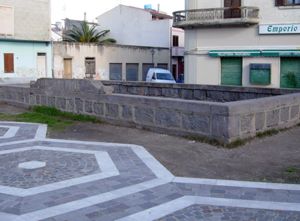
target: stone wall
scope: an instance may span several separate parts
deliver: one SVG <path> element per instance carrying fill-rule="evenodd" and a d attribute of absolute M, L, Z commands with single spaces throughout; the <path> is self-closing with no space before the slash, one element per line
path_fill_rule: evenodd
<path fill-rule="evenodd" d="M 135 82 L 113 81 L 102 81 L 104 85 L 111 86 L 113 87 L 115 93 L 148 96 L 155 96 L 162 97 L 177 98 L 191 100 L 197 100 L 217 102 L 227 102 L 260 98 L 287 94 L 294 93 L 300 93 L 300 90 L 295 90 L 264 88 L 242 87 L 220 86 L 201 85 L 183 84 L 163 84 L 143 82 Z"/>
<path fill-rule="evenodd" d="M 99 82 L 94 82 L 83 80 L 58 80 L 40 79 L 29 88 L 6 86 L 0 86 L 0 101 L 4 101 L 27 106 L 42 105 L 54 107 L 64 111 L 83 114 L 92 115 L 109 123 L 143 128 L 163 133 L 190 136 L 199 136 L 217 140 L 221 142 L 228 143 L 240 138 L 245 138 L 253 136 L 258 132 L 278 128 L 290 127 L 300 122 L 299 108 L 300 104 L 300 94 L 293 94 L 250 100 L 224 103 L 167 98 L 122 94 L 107 94 Z"/>

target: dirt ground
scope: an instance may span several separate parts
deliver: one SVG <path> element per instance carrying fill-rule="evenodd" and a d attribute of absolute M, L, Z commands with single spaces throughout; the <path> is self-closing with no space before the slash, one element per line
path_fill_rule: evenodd
<path fill-rule="evenodd" d="M 52 138 L 106 142 L 136 144 L 143 146 L 176 176 L 180 176 L 201 178 L 224 179 L 236 180 L 259 181 L 277 182 L 300 183 L 300 126 L 270 137 L 254 140 L 244 146 L 233 149 L 227 149 L 213 146 L 178 137 L 165 135 L 137 129 L 102 124 L 84 123 L 79 122 L 69 127 L 64 131 L 55 131 L 49 132 L 48 137 Z M 23 109 L 0 104 L 0 112 L 18 113 L 25 110 Z"/>
<path fill-rule="evenodd" d="M 77 123 L 63 132 L 51 132 L 48 136 L 52 138 L 94 141 L 137 144 L 143 146 L 176 176 L 221 179 L 281 182 L 300 183 L 300 175 L 298 170 L 300 167 L 300 127 L 292 129 L 274 136 L 262 139 L 257 139 L 246 145 L 235 149 L 227 149 L 213 146 L 177 137 L 154 133 L 137 129 L 119 127 L 105 124 Z"/>

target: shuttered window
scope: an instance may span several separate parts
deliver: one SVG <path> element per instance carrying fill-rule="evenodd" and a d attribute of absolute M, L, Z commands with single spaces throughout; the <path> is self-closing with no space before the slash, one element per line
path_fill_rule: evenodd
<path fill-rule="evenodd" d="M 280 81 L 281 88 L 300 88 L 300 58 L 281 58 L 281 83 Z"/>
<path fill-rule="evenodd" d="M 143 76 L 142 79 L 144 81 L 146 81 L 146 77 L 148 72 L 150 68 L 154 68 L 154 64 L 152 63 L 144 63 L 142 67 Z"/>
<path fill-rule="evenodd" d="M 300 5 L 300 0 L 275 0 L 275 5 L 278 6 L 287 6 L 296 5 Z"/>
<path fill-rule="evenodd" d="M 275 0 L 275 6 L 283 6 L 285 1 L 286 0 Z"/>
<path fill-rule="evenodd" d="M 109 66 L 109 79 L 112 80 L 122 80 L 122 63 L 110 63 Z"/>
<path fill-rule="evenodd" d="M 5 53 L 4 56 L 4 73 L 13 73 L 14 71 L 14 54 L 10 53 Z"/>
<path fill-rule="evenodd" d="M 166 63 L 158 63 L 157 66 L 157 68 L 161 68 L 167 70 L 168 70 L 168 64 Z"/>
<path fill-rule="evenodd" d="M 139 64 L 131 64 L 127 63 L 126 66 L 126 80 L 129 81 L 138 81 L 138 74 Z"/>
<path fill-rule="evenodd" d="M 222 58 L 221 61 L 221 84 L 224 85 L 228 85 L 241 86 L 242 84 L 242 58 L 232 58 L 228 57 L 230 58 Z"/>
<path fill-rule="evenodd" d="M 179 45 L 179 36 L 173 35 L 173 47 L 178 47 Z"/>
<path fill-rule="evenodd" d="M 14 34 L 14 11 L 13 7 L 5 6 L 1 6 L 0 4 L 0 35 L 9 36 L 13 36 Z"/>

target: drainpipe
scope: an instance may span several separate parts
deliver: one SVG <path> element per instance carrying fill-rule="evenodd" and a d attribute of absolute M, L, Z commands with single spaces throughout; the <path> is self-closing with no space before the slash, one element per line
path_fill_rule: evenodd
<path fill-rule="evenodd" d="M 54 69 L 54 46 L 53 41 L 52 39 L 50 43 L 51 45 L 51 53 L 52 59 L 51 57 L 52 61 L 52 66 L 51 64 L 52 68 L 51 66 L 52 72 L 52 78 L 54 79 L 55 78 Z"/>

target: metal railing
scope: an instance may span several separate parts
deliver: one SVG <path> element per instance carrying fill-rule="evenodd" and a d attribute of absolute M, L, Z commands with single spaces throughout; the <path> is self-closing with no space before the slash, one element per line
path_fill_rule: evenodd
<path fill-rule="evenodd" d="M 230 19 L 258 19 L 259 17 L 259 8 L 255 7 L 239 7 L 237 8 L 217 8 L 199 9 L 180 11 L 175 12 L 173 13 L 174 19 L 174 23 L 175 25 L 179 23 L 186 22 L 198 21 L 203 22 L 211 22 Z"/>

